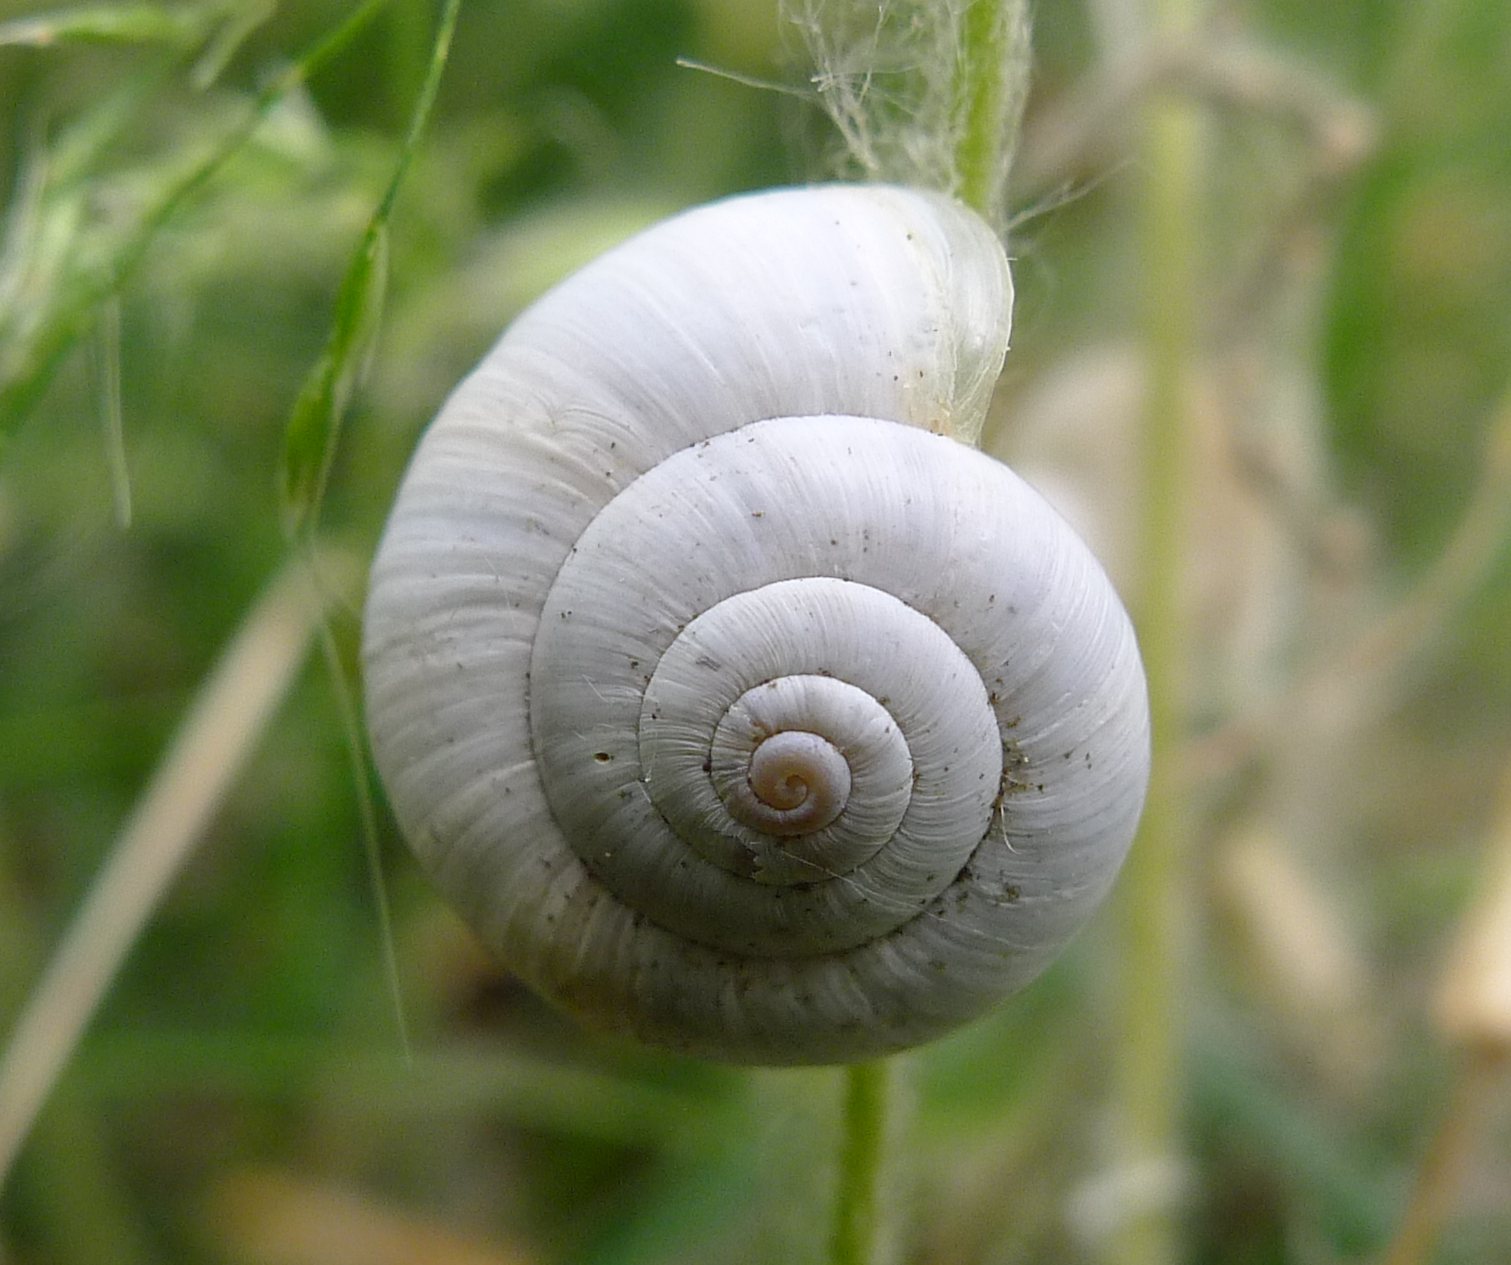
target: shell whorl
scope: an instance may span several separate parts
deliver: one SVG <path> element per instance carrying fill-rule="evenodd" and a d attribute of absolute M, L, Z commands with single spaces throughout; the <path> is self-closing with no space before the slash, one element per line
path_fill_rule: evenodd
<path fill-rule="evenodd" d="M 1106 892 L 1134 831 L 1148 769 L 1145 681 L 1128 620 L 1098 565 L 1066 525 L 1011 471 L 950 437 L 978 432 L 1005 352 L 1012 291 L 1000 244 L 975 216 L 942 197 L 883 186 L 836 186 L 744 196 L 682 214 L 609 253 L 524 313 L 449 401 L 417 450 L 374 565 L 365 636 L 368 719 L 379 766 L 404 831 L 433 877 L 512 967 L 548 997 L 597 1025 L 707 1056 L 763 1063 L 840 1062 L 913 1045 L 972 1017 L 1037 974 Z"/>

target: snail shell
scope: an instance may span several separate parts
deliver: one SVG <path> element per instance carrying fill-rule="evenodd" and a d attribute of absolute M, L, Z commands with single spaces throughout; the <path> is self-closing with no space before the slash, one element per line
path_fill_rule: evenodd
<path fill-rule="evenodd" d="M 703 1056 L 758 1063 L 821 1063 L 869 1057 L 923 1041 L 971 1018 L 1036 975 L 1108 890 L 1140 814 L 1149 758 L 1145 682 L 1129 622 L 1101 569 L 1075 535 L 1014 473 L 952 437 L 977 434 L 1006 350 L 1012 288 L 1001 244 L 975 215 L 942 196 L 885 186 L 832 186 L 742 196 L 691 211 L 652 228 L 579 272 L 524 313 L 446 404 L 412 459 L 373 569 L 365 636 L 367 709 L 376 757 L 402 828 L 435 881 L 512 968 L 550 999 L 595 1025 Z"/>

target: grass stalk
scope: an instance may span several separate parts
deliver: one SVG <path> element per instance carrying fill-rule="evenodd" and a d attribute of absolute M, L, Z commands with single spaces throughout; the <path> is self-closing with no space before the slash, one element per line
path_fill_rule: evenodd
<path fill-rule="evenodd" d="M 166 755 L 121 833 L 18 1022 L 0 1061 L 0 1186 L 66 1062 L 140 932 L 210 822 L 299 671 L 319 618 L 319 601 L 302 563 L 295 563 L 256 603 L 201 689 Z"/>
<path fill-rule="evenodd" d="M 974 0 L 963 16 L 957 90 L 957 136 L 953 158 L 959 198 L 999 229 L 1003 221 L 1007 171 L 1013 155 L 1021 110 L 1026 94 L 1029 54 L 1029 22 L 1025 0 Z"/>
<path fill-rule="evenodd" d="M 885 1178 L 887 1123 L 892 1097 L 893 1061 L 885 1059 L 849 1065 L 843 1069 L 842 1135 L 833 1230 L 830 1243 L 830 1265 L 873 1265 L 880 1259 L 881 1231 L 881 1189 Z"/>
<path fill-rule="evenodd" d="M 347 269 L 324 351 L 308 375 L 287 426 L 281 482 L 285 527 L 292 539 L 309 549 L 331 472 L 347 407 L 364 374 L 377 339 L 386 289 L 389 221 L 435 103 L 459 16 L 461 0 L 445 0 L 427 60 L 422 60 L 423 75 L 391 177 Z M 373 897 L 379 919 L 386 972 L 393 1001 L 398 1035 L 407 1061 L 412 1058 L 400 990 L 398 966 L 388 897 L 382 876 L 375 802 L 367 771 L 355 692 L 348 684 L 329 624 L 321 621 L 321 641 L 348 746 Z M 414 40 L 413 19 L 404 19 L 398 29 L 406 47 Z"/>
<path fill-rule="evenodd" d="M 1186 555 L 1186 514 L 1192 476 L 1189 397 L 1195 350 L 1199 142 L 1195 109 L 1190 103 L 1156 95 L 1146 103 L 1142 144 L 1141 239 L 1144 262 L 1143 333 L 1147 380 L 1142 458 L 1141 585 L 1134 604 L 1149 684 L 1154 761 L 1144 819 L 1124 874 L 1121 894 L 1122 1030 L 1115 1048 L 1124 1165 L 1155 1193 L 1121 1220 L 1112 1256 L 1121 1265 L 1163 1265 L 1178 1258 L 1178 1233 L 1171 1190 L 1180 1170 L 1179 1069 L 1183 1025 L 1179 1011 L 1183 859 L 1189 830 L 1179 758 L 1184 723 L 1183 650 L 1188 638 L 1183 572 Z M 1174 41 L 1189 31 L 1196 20 L 1197 0 L 1153 0 L 1155 38 Z"/>
<path fill-rule="evenodd" d="M 957 196 L 995 226 L 1001 228 L 1008 166 L 1014 149 L 1028 73 L 1029 21 L 1026 0 L 973 0 L 963 15 L 954 89 L 955 148 L 952 156 Z M 882 1250 L 881 1192 L 887 1168 L 888 1117 L 894 1093 L 892 1059 L 849 1065 L 845 1068 L 839 1168 L 829 1259 L 832 1265 L 876 1265 Z"/>
<path fill-rule="evenodd" d="M 286 429 L 283 463 L 279 478 L 285 528 L 291 538 L 308 538 L 315 529 L 349 402 L 365 374 L 376 344 L 386 292 L 389 226 L 395 205 L 438 94 L 460 8 L 460 0 L 447 0 L 437 26 L 430 61 L 388 184 L 367 225 L 342 282 L 331 327 L 324 350 L 306 378 Z"/>

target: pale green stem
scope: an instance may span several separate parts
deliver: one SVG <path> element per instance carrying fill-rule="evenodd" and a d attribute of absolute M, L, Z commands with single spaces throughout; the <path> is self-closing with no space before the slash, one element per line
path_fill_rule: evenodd
<path fill-rule="evenodd" d="M 1012 156 L 1027 67 L 1027 9 L 1022 0 L 977 0 L 966 13 L 955 98 L 958 133 L 955 149 L 956 194 L 991 224 L 1000 226 L 1007 168 Z M 881 1190 L 887 1166 L 887 1115 L 891 1105 L 893 1073 L 890 1058 L 846 1066 L 839 1172 L 830 1245 L 830 1265 L 874 1265 L 881 1252 Z"/>
<path fill-rule="evenodd" d="M 966 13 L 961 73 L 962 129 L 955 156 L 960 199 L 990 220 L 994 217 L 1001 178 L 1003 142 L 1003 26 L 997 4 L 979 0 Z"/>
<path fill-rule="evenodd" d="M 1141 208 L 1144 266 L 1144 343 L 1148 387 L 1143 435 L 1141 588 L 1135 605 L 1148 680 L 1155 761 L 1143 821 L 1122 881 L 1122 1033 L 1115 1044 L 1123 1150 L 1130 1191 L 1142 1192 L 1121 1222 L 1112 1257 L 1121 1265 L 1167 1265 L 1180 1257 L 1173 1194 L 1180 1175 L 1179 1065 L 1183 1026 L 1179 1011 L 1183 864 L 1189 826 L 1178 759 L 1184 724 L 1183 688 L 1184 648 L 1189 639 L 1185 611 L 1186 510 L 1191 485 L 1190 388 L 1194 362 L 1199 172 L 1198 121 L 1191 103 L 1156 97 L 1145 106 Z M 1195 25 L 1198 0 L 1153 0 L 1155 39 L 1175 40 Z"/>
<path fill-rule="evenodd" d="M 842 1138 L 830 1259 L 832 1265 L 873 1265 L 879 1258 L 881 1235 L 880 1195 L 886 1160 L 887 1118 L 892 1095 L 892 1060 L 851 1064 L 844 1069 L 844 1094 L 842 1112 Z"/>
<path fill-rule="evenodd" d="M 1000 227 L 1007 170 L 1015 147 L 1017 126 L 1028 67 L 1028 22 L 1024 0 L 976 0 L 966 11 L 963 22 L 957 91 L 957 137 L 954 155 L 958 197 L 994 225 Z"/>
<path fill-rule="evenodd" d="M 991 223 L 1000 227 L 1007 168 L 1013 152 L 1028 63 L 1028 21 L 1025 0 L 975 0 L 965 16 L 955 97 L 957 137 L 954 159 L 958 196 Z M 893 1060 L 879 1060 L 845 1067 L 841 1146 L 830 1259 L 831 1265 L 876 1265 L 882 1250 L 881 1191 L 886 1174 L 888 1117 L 893 1097 Z"/>

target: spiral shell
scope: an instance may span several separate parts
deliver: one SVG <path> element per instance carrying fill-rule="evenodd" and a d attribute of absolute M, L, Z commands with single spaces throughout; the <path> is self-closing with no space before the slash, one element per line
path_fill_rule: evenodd
<path fill-rule="evenodd" d="M 1006 351 L 1012 288 L 1000 243 L 974 215 L 941 196 L 885 186 L 836 186 L 748 195 L 691 211 L 653 228 L 576 274 L 522 315 L 447 403 L 413 458 L 373 569 L 365 639 L 368 717 L 377 760 L 402 827 L 432 877 L 511 967 L 547 997 L 598 1026 L 692 1053 L 748 1063 L 818 1063 L 869 1057 L 926 1040 L 976 1015 L 1038 973 L 1106 892 L 1132 836 L 1148 771 L 1147 714 L 1143 674 L 1127 617 L 1096 562 L 1066 525 L 1015 474 L 953 438 L 978 432 Z"/>

